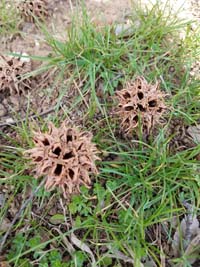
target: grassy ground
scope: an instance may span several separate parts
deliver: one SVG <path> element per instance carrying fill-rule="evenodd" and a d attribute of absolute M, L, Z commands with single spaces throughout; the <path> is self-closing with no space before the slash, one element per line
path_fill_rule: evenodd
<path fill-rule="evenodd" d="M 60 86 L 59 95 L 55 103 L 56 111 L 45 118 L 38 116 L 38 123 L 42 129 L 46 129 L 48 121 L 52 121 L 58 126 L 66 119 L 93 133 L 102 160 L 98 163 L 99 175 L 93 178 L 92 189 L 81 188 L 81 194 L 73 196 L 70 202 L 66 203 L 59 191 L 46 192 L 42 186 L 38 188 L 40 181 L 34 179 L 23 156 L 23 151 L 33 146 L 32 139 L 32 127 L 28 118 L 23 122 L 12 128 L 9 134 L 1 133 L 1 137 L 7 145 L 1 145 L 0 160 L 0 180 L 5 200 L 0 212 L 1 223 L 5 222 L 5 218 L 12 218 L 25 202 L 24 208 L 11 230 L 2 249 L 5 262 L 10 266 L 78 266 L 134 266 L 138 267 L 145 266 L 170 266 L 191 266 L 190 256 L 184 250 L 184 237 L 180 242 L 180 252 L 178 257 L 173 256 L 172 242 L 177 226 L 173 226 L 175 220 L 180 222 L 187 211 L 185 203 L 189 203 L 198 217 L 199 213 L 200 199 L 199 192 L 199 161 L 200 145 L 177 146 L 175 139 L 179 134 L 174 125 L 184 128 L 199 123 L 200 107 L 199 81 L 190 77 L 191 64 L 198 58 L 199 33 L 191 31 L 190 22 L 181 22 L 156 5 L 150 10 L 134 10 L 130 16 L 131 34 L 116 36 L 114 25 L 96 28 L 83 8 L 81 21 L 76 14 L 65 42 L 61 42 L 48 33 L 44 25 L 38 22 L 52 51 L 51 56 L 34 58 L 43 62 L 41 69 L 44 71 L 53 68 L 59 73 L 56 78 Z M 116 104 L 114 97 L 115 91 L 126 86 L 127 82 L 141 75 L 154 84 L 159 79 L 161 90 L 167 94 L 166 103 L 168 109 L 162 119 L 162 126 L 158 127 L 146 138 L 142 132 L 128 139 L 119 133 L 119 123 L 112 115 L 112 109 Z M 68 106 L 64 105 L 65 97 L 71 90 L 75 90 Z M 2 240 L 9 226 L 8 221 L 6 227 L 1 228 Z M 180 32 L 186 32 L 184 39 L 180 39 Z M 32 191 L 35 195 L 29 200 Z M 51 82 L 54 90 L 55 82 Z"/>
<path fill-rule="evenodd" d="M 12 1 L 10 1 L 2 0 L 0 4 L 0 34 L 1 36 L 4 35 L 10 36 L 18 32 L 18 28 L 20 21 L 19 13 L 18 12 L 12 4 Z"/>

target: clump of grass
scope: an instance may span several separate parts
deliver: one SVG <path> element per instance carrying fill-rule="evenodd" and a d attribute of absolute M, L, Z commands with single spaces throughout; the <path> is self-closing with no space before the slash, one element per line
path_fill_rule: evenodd
<path fill-rule="evenodd" d="M 15 5 L 14 3 L 13 5 L 13 1 L 7 0 L 1 0 L 0 5 L 0 36 L 11 36 L 16 33 L 19 32 L 20 17 L 17 9 Z"/>

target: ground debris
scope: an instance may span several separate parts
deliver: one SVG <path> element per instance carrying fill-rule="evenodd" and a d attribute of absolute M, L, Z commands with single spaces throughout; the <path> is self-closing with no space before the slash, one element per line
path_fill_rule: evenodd
<path fill-rule="evenodd" d="M 188 211 L 188 213 L 181 221 L 180 225 L 177 226 L 176 231 L 173 238 L 172 245 L 172 251 L 175 258 L 184 256 L 188 261 L 191 265 L 192 264 L 197 260 L 198 260 L 198 256 L 200 252 L 200 228 L 199 221 L 196 216 L 193 212 L 193 207 L 189 204 L 186 203 Z M 175 266 L 179 267 L 183 267 L 182 263 L 181 263 Z"/>
<path fill-rule="evenodd" d="M 188 134 L 192 137 L 195 143 L 200 143 L 200 125 L 195 125 L 197 126 L 190 126 L 187 130 Z"/>
<path fill-rule="evenodd" d="M 136 129 L 137 131 L 141 124 L 143 134 L 148 134 L 155 125 L 159 123 L 159 119 L 163 114 L 166 109 L 164 102 L 164 98 L 165 94 L 158 89 L 159 85 L 157 82 L 154 86 L 153 84 L 148 84 L 144 77 L 137 77 L 135 81 L 128 84 L 126 88 L 122 90 L 116 92 L 116 96 L 118 103 L 117 109 L 114 110 L 114 114 L 116 114 L 120 119 L 121 123 L 120 125 L 121 129 L 125 134 L 129 135 Z"/>
<path fill-rule="evenodd" d="M 97 174 L 98 172 L 94 162 L 98 159 L 96 146 L 92 142 L 92 134 L 88 132 L 81 132 L 77 129 L 72 127 L 67 127 L 65 123 L 62 124 L 60 128 L 56 128 L 52 123 L 49 123 L 49 129 L 48 133 L 36 132 L 33 140 L 35 144 L 34 148 L 25 151 L 25 155 L 30 158 L 35 166 L 35 177 L 38 178 L 42 176 L 47 176 L 47 180 L 45 186 L 47 190 L 52 190 L 57 186 L 61 188 L 65 198 L 69 198 L 72 193 L 78 193 L 82 184 L 88 187 L 91 185 L 90 173 Z"/>
<path fill-rule="evenodd" d="M 169 145 L 170 151 L 174 152 L 175 151 L 181 151 L 186 150 L 186 149 L 195 147 L 195 143 L 193 139 L 191 137 L 188 132 L 188 126 L 184 124 L 183 120 L 177 119 L 176 118 L 171 120 L 169 129 L 167 134 L 169 135 L 170 139 Z"/>
<path fill-rule="evenodd" d="M 10 267 L 9 263 L 6 261 L 5 261 L 4 257 L 1 257 L 0 255 L 0 267 Z"/>

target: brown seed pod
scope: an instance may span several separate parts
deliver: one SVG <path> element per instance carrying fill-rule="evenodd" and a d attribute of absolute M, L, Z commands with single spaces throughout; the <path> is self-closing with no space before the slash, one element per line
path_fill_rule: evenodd
<path fill-rule="evenodd" d="M 31 62 L 26 60 L 23 60 L 23 58 L 6 56 L 0 55 L 0 92 L 8 90 L 12 96 L 12 94 L 14 94 L 18 93 L 19 94 L 24 88 L 29 86 L 29 82 L 27 78 L 24 80 L 22 76 L 30 71 L 31 71 Z"/>
<path fill-rule="evenodd" d="M 34 17 L 36 17 L 39 19 L 43 19 L 47 17 L 48 17 L 48 6 L 47 8 L 48 2 L 45 0 L 27 0 L 20 2 L 20 4 L 18 6 L 19 12 L 20 10 L 21 15 L 26 22 L 33 22 L 35 21 Z"/>
<path fill-rule="evenodd" d="M 164 111 L 167 109 L 164 103 L 164 98 L 165 94 L 158 89 L 159 85 L 158 83 L 154 84 L 148 84 L 146 80 L 142 77 L 137 77 L 134 82 L 128 83 L 127 88 L 121 90 L 116 92 L 116 98 L 118 102 L 118 106 L 113 113 L 117 115 L 121 122 L 120 126 L 122 131 L 127 135 L 132 135 L 133 130 L 137 130 L 139 125 L 143 126 L 142 127 L 143 134 L 148 134 L 155 124 L 157 124 Z"/>
<path fill-rule="evenodd" d="M 48 133 L 36 132 L 33 140 L 36 147 L 25 151 L 25 155 L 32 160 L 32 162 L 35 166 L 35 177 L 46 176 L 47 178 L 45 186 L 46 190 L 51 190 L 58 186 L 63 192 L 65 198 L 69 198 L 71 194 L 78 193 L 82 184 L 89 188 L 91 183 L 90 173 L 99 174 L 94 161 L 101 159 L 97 155 L 98 151 L 96 147 L 92 142 L 92 134 L 88 132 L 81 132 L 77 129 L 72 127 L 67 127 L 65 123 L 62 124 L 60 128 L 57 128 L 50 122 Z"/>

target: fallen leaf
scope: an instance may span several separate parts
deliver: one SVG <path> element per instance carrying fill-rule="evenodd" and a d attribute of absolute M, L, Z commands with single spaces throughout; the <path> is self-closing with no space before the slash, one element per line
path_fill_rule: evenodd
<path fill-rule="evenodd" d="M 5 108 L 1 103 L 0 106 L 0 117 L 1 117 L 5 116 L 7 112 Z"/>
<path fill-rule="evenodd" d="M 7 118 L 6 121 L 6 123 L 9 123 L 7 124 L 12 123 L 10 124 L 14 123 L 14 120 L 11 118 Z"/>
<path fill-rule="evenodd" d="M 0 263 L 0 267 L 9 267 L 10 266 L 8 262 L 4 261 L 3 261 L 1 262 Z"/>
<path fill-rule="evenodd" d="M 9 267 L 10 266 L 6 260 L 5 262 L 5 256 L 0 256 L 0 267 Z"/>
<path fill-rule="evenodd" d="M 144 267 L 156 267 L 156 266 L 155 262 L 151 259 L 152 260 L 149 260 L 144 263 Z M 162 267 L 164 267 L 163 265 Z"/>
<path fill-rule="evenodd" d="M 187 130 L 188 133 L 193 139 L 196 143 L 200 143 L 200 125 L 196 125 L 198 126 L 190 126 Z"/>
<path fill-rule="evenodd" d="M 65 222 L 65 218 L 63 214 L 57 214 L 53 215 L 50 219 L 50 221 L 51 223 L 56 225 L 57 224 L 61 224 Z"/>
<path fill-rule="evenodd" d="M 0 231 L 4 231 L 3 232 L 7 231 L 11 224 L 12 223 L 8 220 L 10 219 L 5 218 L 1 221 L 0 226 Z"/>
<path fill-rule="evenodd" d="M 181 222 L 180 226 L 178 226 L 176 231 L 174 235 L 172 246 L 175 258 L 176 257 L 181 256 L 181 248 L 185 246 L 187 248 L 192 239 L 200 232 L 199 223 L 199 222 L 196 216 L 192 216 L 194 217 L 190 218 L 191 215 L 187 215 Z"/>
<path fill-rule="evenodd" d="M 186 250 L 184 254 L 184 258 L 186 258 L 188 262 L 188 263 L 193 264 L 199 259 L 200 251 L 200 234 L 198 234 L 191 242 Z M 185 262 L 181 262 L 179 263 L 174 267 L 185 267 Z M 195 266 L 197 266 L 196 264 Z"/>
<path fill-rule="evenodd" d="M 186 258 L 188 255 L 189 257 L 189 261 L 192 265 L 199 257 L 200 253 L 200 232 L 191 242 L 188 247 L 185 253 Z"/>

